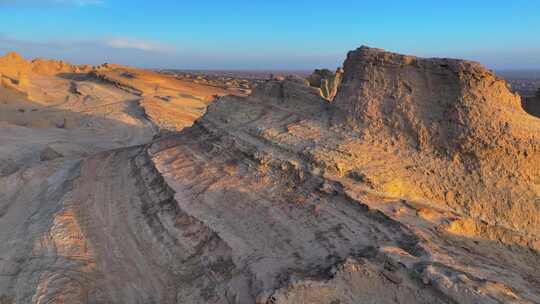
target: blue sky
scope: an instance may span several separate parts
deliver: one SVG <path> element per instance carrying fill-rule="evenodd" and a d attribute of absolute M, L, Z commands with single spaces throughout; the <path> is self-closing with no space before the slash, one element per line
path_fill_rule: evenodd
<path fill-rule="evenodd" d="M 454 0 L 450 1 L 422 0 L 397 1 L 293 0 L 228 0 L 224 1 L 182 0 L 171 1 L 109 0 L 0 0 L 0 53 L 14 50 L 29 58 L 41 56 L 63 59 L 77 63 L 95 64 L 109 62 L 157 68 L 246 69 L 311 69 L 317 67 L 335 68 L 343 62 L 347 51 L 366 45 L 414 55 L 433 57 L 460 57 L 479 61 L 493 69 L 540 69 L 540 0 Z"/>

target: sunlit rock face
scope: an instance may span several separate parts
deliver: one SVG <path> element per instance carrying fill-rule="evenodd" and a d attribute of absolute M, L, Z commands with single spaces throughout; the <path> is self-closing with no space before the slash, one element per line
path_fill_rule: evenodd
<path fill-rule="evenodd" d="M 227 90 L 181 81 L 155 73 L 113 65 L 99 66 L 88 73 L 54 76 L 29 72 L 27 87 L 0 89 L 0 129 L 0 303 L 333 303 L 540 303 L 538 205 L 534 204 L 539 184 L 538 119 L 522 110 L 519 98 L 508 91 L 506 83 L 476 63 L 447 59 L 424 59 L 363 47 L 349 53 L 333 99 L 310 80 L 289 76 L 261 83 L 250 96 L 229 96 Z"/>
<path fill-rule="evenodd" d="M 66 74 L 75 73 L 87 73 L 91 71 L 93 67 L 88 65 L 73 65 L 63 61 L 44 59 L 45 58 L 40 58 L 30 61 L 25 60 L 22 56 L 15 52 L 10 52 L 0 58 L 0 72 L 4 73 L 4 75 L 17 79 L 17 75 L 26 75 L 30 73 L 34 73 L 40 75 L 45 75 L 52 76 L 64 73 Z"/>
<path fill-rule="evenodd" d="M 540 220 L 537 201 L 539 196 L 540 151 L 539 120 L 522 110 L 520 97 L 510 92 L 507 83 L 475 62 L 450 59 L 426 59 L 385 52 L 381 50 L 363 47 L 349 53 L 345 65 L 345 74 L 334 104 L 344 112 L 349 125 L 359 129 L 360 136 L 378 141 L 394 150 L 411 151 L 418 160 L 403 174 L 414 176 L 400 192 L 418 191 L 420 196 L 460 209 L 477 218 L 538 236 Z M 419 170 L 427 173 L 416 174 Z"/>

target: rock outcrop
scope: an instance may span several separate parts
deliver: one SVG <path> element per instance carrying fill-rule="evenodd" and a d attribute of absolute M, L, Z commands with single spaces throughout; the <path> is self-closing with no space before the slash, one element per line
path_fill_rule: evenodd
<path fill-rule="evenodd" d="M 343 68 L 338 68 L 334 74 L 329 69 L 316 69 L 311 75 L 307 77 L 309 84 L 314 87 L 320 88 L 321 92 L 320 91 L 321 96 L 330 101 L 332 101 L 337 93 L 340 84 L 342 79 L 343 72 Z"/>
<path fill-rule="evenodd" d="M 522 109 L 520 97 L 510 92 L 506 82 L 476 63 L 467 61 L 447 59 L 425 59 L 385 52 L 381 50 L 363 47 L 348 54 L 345 64 L 345 73 L 335 104 L 344 114 L 350 128 L 357 128 L 361 137 L 368 141 L 378 142 L 401 152 L 410 151 L 416 169 L 405 169 L 403 179 L 412 174 L 413 179 L 397 192 L 402 195 L 419 196 L 435 202 L 440 201 L 454 209 L 460 209 L 477 218 L 539 236 L 540 215 L 538 211 L 538 200 L 540 196 L 540 162 L 540 152 L 539 121 Z M 413 172 L 418 170 L 431 173 L 417 176 Z"/>

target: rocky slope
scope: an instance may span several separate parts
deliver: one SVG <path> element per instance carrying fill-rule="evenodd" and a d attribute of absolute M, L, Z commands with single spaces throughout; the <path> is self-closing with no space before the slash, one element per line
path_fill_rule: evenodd
<path fill-rule="evenodd" d="M 342 78 L 332 102 L 320 96 L 321 90 L 294 76 L 257 87 L 251 96 L 225 96 L 210 104 L 206 113 L 191 127 L 143 145 L 129 142 L 80 153 L 42 151 L 43 160 L 34 159 L 31 165 L 13 166 L 0 180 L 0 303 L 540 303 L 538 204 L 538 155 L 540 121 L 522 110 L 519 98 L 509 92 L 505 83 L 476 63 L 445 59 L 424 59 L 363 47 L 348 54 Z M 145 99 L 180 95 L 169 94 L 172 79 L 155 80 L 154 76 L 119 67 L 95 68 L 90 80 L 74 80 L 96 84 L 92 91 L 100 89 Z M 6 117 L 8 129 L 0 147 L 14 144 L 27 152 L 28 135 L 17 136 L 15 132 L 50 131 L 51 127 L 16 126 Z M 160 127 L 159 114 L 135 116 L 141 122 Z M 209 89 L 201 86 L 191 96 Z M 143 135 L 137 140 L 151 141 Z"/>

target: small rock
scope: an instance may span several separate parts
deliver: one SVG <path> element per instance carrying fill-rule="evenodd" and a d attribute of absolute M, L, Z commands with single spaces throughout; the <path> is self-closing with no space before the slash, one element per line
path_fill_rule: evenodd
<path fill-rule="evenodd" d="M 40 160 L 43 161 L 49 161 L 58 158 L 63 157 L 63 155 L 48 146 L 41 152 L 40 156 Z"/>

